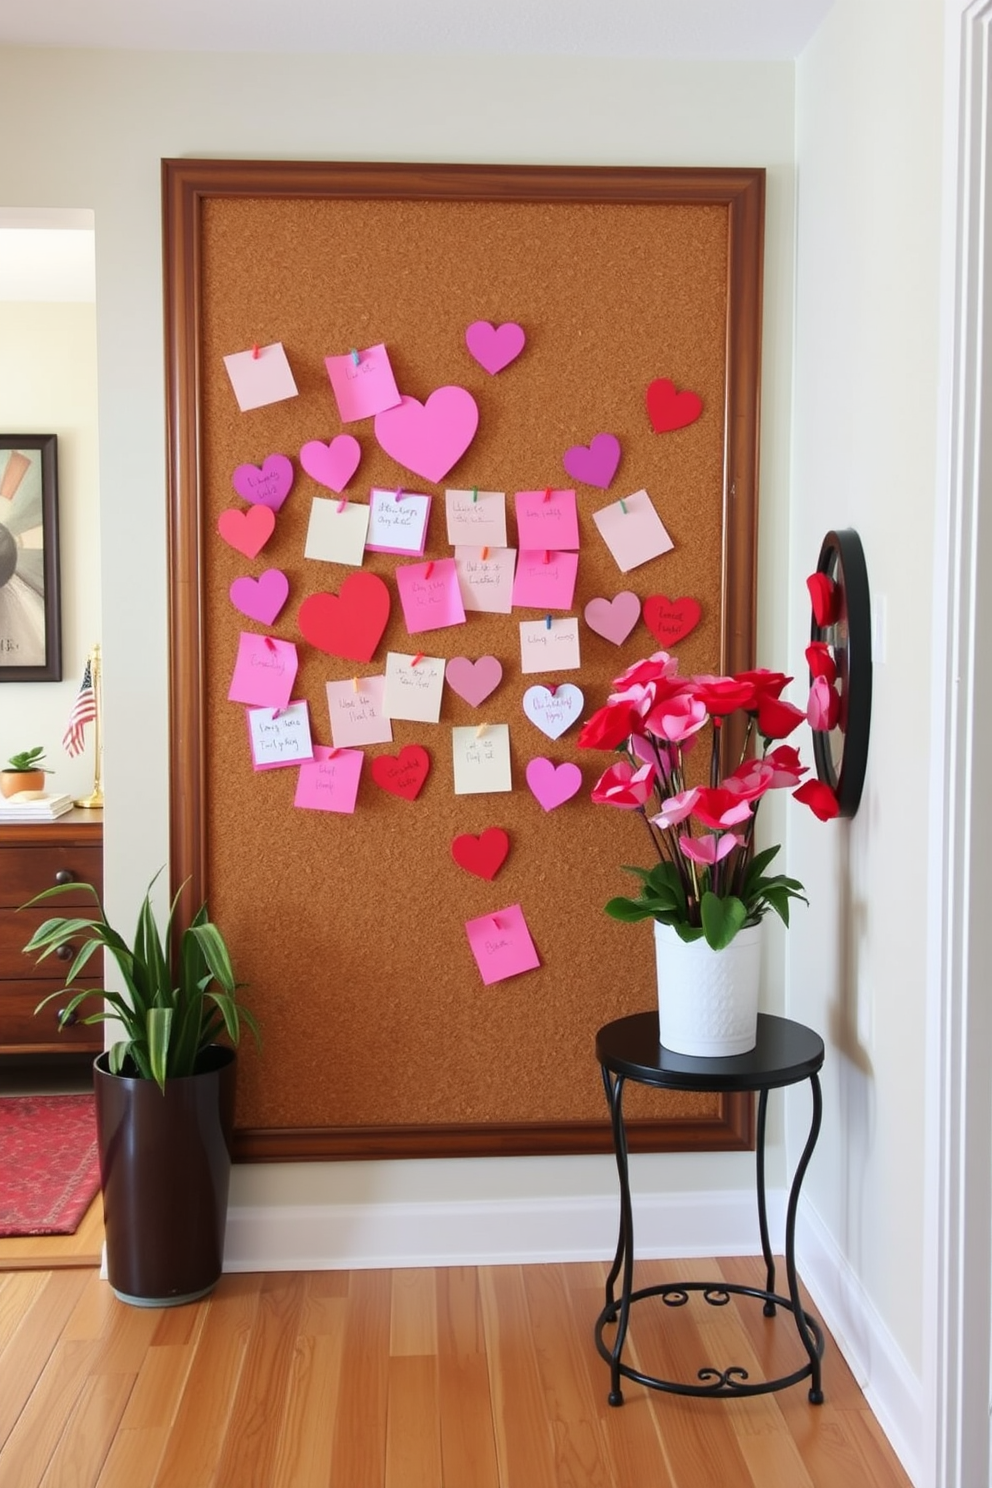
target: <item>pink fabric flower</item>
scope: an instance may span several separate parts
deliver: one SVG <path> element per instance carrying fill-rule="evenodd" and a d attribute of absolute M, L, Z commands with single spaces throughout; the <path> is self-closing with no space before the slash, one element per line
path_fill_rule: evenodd
<path fill-rule="evenodd" d="M 699 788 L 694 788 L 679 793 L 662 801 L 662 811 L 649 820 L 664 830 L 680 822 L 690 815 L 700 794 Z"/>
<path fill-rule="evenodd" d="M 647 658 L 631 665 L 618 677 L 613 680 L 613 686 L 618 689 L 675 676 L 678 671 L 678 658 L 671 656 L 667 652 L 659 651 Z"/>
<path fill-rule="evenodd" d="M 647 763 L 635 772 L 627 761 L 619 761 L 604 772 L 591 792 L 592 801 L 601 804 L 609 804 L 625 809 L 633 809 L 643 806 L 650 796 L 657 771 L 653 764 Z"/>
<path fill-rule="evenodd" d="M 750 759 L 745 761 L 729 776 L 722 783 L 725 789 L 740 798 L 752 801 L 760 798 L 773 783 L 774 768 L 764 760 Z"/>
<path fill-rule="evenodd" d="M 708 715 L 704 704 L 694 696 L 684 693 L 659 703 L 653 708 L 644 721 L 646 731 L 669 742 L 680 743 L 697 732 L 707 723 Z"/>
<path fill-rule="evenodd" d="M 629 743 L 630 751 L 643 763 L 655 764 L 662 779 L 667 780 L 677 763 L 677 748 L 651 736 L 635 734 L 631 736 Z"/>
<path fill-rule="evenodd" d="M 699 792 L 693 814 L 703 825 L 719 830 L 724 830 L 741 823 L 750 818 L 751 810 L 749 802 L 723 788 L 702 788 Z"/>
<path fill-rule="evenodd" d="M 769 752 L 764 759 L 764 763 L 772 767 L 774 772 L 771 784 L 772 788 L 791 787 L 798 784 L 804 774 L 808 773 L 808 767 L 802 765 L 798 751 L 790 745 L 780 745 L 774 750 Z"/>
<path fill-rule="evenodd" d="M 679 843 L 682 853 L 696 863 L 703 866 L 711 866 L 719 862 L 729 854 L 735 847 L 743 844 L 744 838 L 728 831 L 721 834 L 709 833 L 695 839 L 683 834 Z"/>
<path fill-rule="evenodd" d="M 809 696 L 806 715 L 810 728 L 815 731 L 829 731 L 836 726 L 840 708 L 840 698 L 835 688 L 831 685 L 826 676 L 816 676 L 812 684 Z"/>

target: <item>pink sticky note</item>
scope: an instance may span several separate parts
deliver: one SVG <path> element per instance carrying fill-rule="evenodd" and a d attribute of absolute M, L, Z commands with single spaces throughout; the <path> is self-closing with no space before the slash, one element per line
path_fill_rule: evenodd
<path fill-rule="evenodd" d="M 350 422 L 373 416 L 400 403 L 401 396 L 398 390 L 385 345 L 381 343 L 357 352 L 357 363 L 352 353 L 325 358 L 325 365 L 343 422 Z"/>
<path fill-rule="evenodd" d="M 672 549 L 674 545 L 654 507 L 646 490 L 642 489 L 593 513 L 593 519 L 622 572 L 626 572 Z"/>
<path fill-rule="evenodd" d="M 275 769 L 298 765 L 313 758 L 313 748 L 310 731 L 307 701 L 299 700 L 284 708 L 249 708 L 246 714 L 254 769 L 258 771 Z"/>
<path fill-rule="evenodd" d="M 527 607 L 545 610 L 569 610 L 572 605 L 578 565 L 578 553 L 555 550 L 520 550 L 518 557 L 512 592 L 512 604 L 516 607 Z"/>
<path fill-rule="evenodd" d="M 240 409 L 243 412 L 296 396 L 298 391 L 283 345 L 279 342 L 224 356 L 223 360 Z"/>
<path fill-rule="evenodd" d="M 539 967 L 541 963 L 530 934 L 520 905 L 516 904 L 466 922 L 466 930 L 470 946 L 484 983 L 489 985 Z"/>
<path fill-rule="evenodd" d="M 464 608 L 469 611 L 509 614 L 512 607 L 512 590 L 516 559 L 516 549 L 467 546 L 456 546 L 454 556 Z"/>
<path fill-rule="evenodd" d="M 255 633 L 241 632 L 236 662 L 228 696 L 229 701 L 278 709 L 287 708 L 298 668 L 296 644 Z"/>
<path fill-rule="evenodd" d="M 515 507 L 518 531 L 518 545 L 520 549 L 578 549 L 580 545 L 577 518 L 575 489 L 559 490 L 551 489 L 548 495 L 543 491 L 522 491 L 515 494 Z"/>
<path fill-rule="evenodd" d="M 315 745 L 313 752 L 313 760 L 300 766 L 294 805 L 301 808 L 350 814 L 354 812 L 364 756 L 362 750 L 336 749 Z"/>
<path fill-rule="evenodd" d="M 465 622 L 465 611 L 461 596 L 454 560 L 449 558 L 431 562 L 396 566 L 396 580 L 408 632 L 412 634 Z"/>
<path fill-rule="evenodd" d="M 326 691 L 333 744 L 338 747 L 365 745 L 392 741 L 391 721 L 385 712 L 385 675 L 379 675 L 343 682 L 326 682 Z"/>

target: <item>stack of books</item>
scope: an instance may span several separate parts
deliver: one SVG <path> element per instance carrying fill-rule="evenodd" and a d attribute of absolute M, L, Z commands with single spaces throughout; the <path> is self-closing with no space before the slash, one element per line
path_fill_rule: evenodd
<path fill-rule="evenodd" d="M 0 821 L 35 822 L 54 820 L 73 808 L 73 798 L 67 794 L 44 794 L 21 800 L 16 798 L 6 799 L 0 797 Z M 34 793 L 22 793 L 30 797 Z"/>

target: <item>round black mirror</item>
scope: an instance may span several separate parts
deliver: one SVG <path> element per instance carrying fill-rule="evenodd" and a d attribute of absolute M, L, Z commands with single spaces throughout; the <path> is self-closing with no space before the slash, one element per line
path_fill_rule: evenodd
<path fill-rule="evenodd" d="M 810 581 L 812 605 L 811 641 L 828 646 L 836 671 L 836 689 L 839 700 L 836 722 L 832 728 L 813 732 L 813 751 L 818 777 L 835 791 L 841 817 L 853 817 L 860 804 L 867 762 L 872 692 L 871 618 L 867 573 L 860 536 L 852 528 L 826 534 L 822 544 L 815 574 Z"/>

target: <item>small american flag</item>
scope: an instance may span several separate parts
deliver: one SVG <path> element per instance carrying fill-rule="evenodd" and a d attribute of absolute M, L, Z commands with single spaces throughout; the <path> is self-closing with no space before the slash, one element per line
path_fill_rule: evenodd
<path fill-rule="evenodd" d="M 63 746 L 71 757 L 83 752 L 84 744 L 84 733 L 85 725 L 96 718 L 96 699 L 93 686 L 91 664 L 88 659 L 80 687 L 71 711 L 66 731 L 63 737 Z"/>

